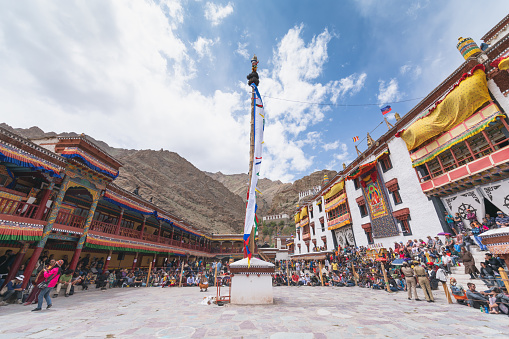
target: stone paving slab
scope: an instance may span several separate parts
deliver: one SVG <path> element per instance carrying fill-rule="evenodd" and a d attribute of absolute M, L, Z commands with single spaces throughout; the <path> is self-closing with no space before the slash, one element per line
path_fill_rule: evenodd
<path fill-rule="evenodd" d="M 269 338 L 274 339 L 371 337 L 376 338 L 431 338 L 439 336 L 450 337 L 509 338 L 509 316 L 483 314 L 478 310 L 456 304 L 448 305 L 441 291 L 434 291 L 436 303 L 408 301 L 405 292 L 389 294 L 385 292 L 359 288 L 313 287 L 274 287 L 275 304 L 270 306 L 212 305 L 200 305 L 202 298 L 213 294 L 212 289 L 207 293 L 200 293 L 198 288 L 136 288 L 114 289 L 103 292 L 94 290 L 67 298 L 60 297 L 53 300 L 53 309 L 30 313 L 33 306 L 12 305 L 0 308 L 0 338 L 201 338 Z"/>

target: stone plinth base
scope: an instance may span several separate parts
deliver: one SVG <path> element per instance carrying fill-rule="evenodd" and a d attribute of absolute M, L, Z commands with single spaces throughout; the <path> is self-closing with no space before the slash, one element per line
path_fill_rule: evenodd
<path fill-rule="evenodd" d="M 258 304 L 273 304 L 272 273 L 274 275 L 275 267 L 272 263 L 266 262 L 256 258 L 252 258 L 250 267 L 248 269 L 247 258 L 233 263 L 230 265 L 231 279 L 231 303 L 234 304 L 251 305 Z"/>

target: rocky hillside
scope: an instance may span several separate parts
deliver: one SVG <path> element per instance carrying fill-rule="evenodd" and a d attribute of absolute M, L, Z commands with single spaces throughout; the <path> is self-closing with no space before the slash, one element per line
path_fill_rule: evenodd
<path fill-rule="evenodd" d="M 297 206 L 299 192 L 307 190 L 315 186 L 321 185 L 325 174 L 331 179 L 337 174 L 337 172 L 328 170 L 321 170 L 313 173 L 298 180 L 293 183 L 283 183 L 280 181 L 272 181 L 268 179 L 260 179 L 258 187 L 262 194 L 257 197 L 262 200 L 262 205 L 259 201 L 259 206 L 262 216 L 267 215 L 283 213 L 291 214 Z M 211 177 L 225 185 L 229 190 L 245 199 L 247 191 L 248 179 L 248 174 L 242 174 L 226 175 L 220 172 L 215 173 L 208 173 Z"/>
<path fill-rule="evenodd" d="M 164 209 L 181 217 L 199 228 L 215 233 L 241 233 L 243 228 L 245 205 L 243 199 L 238 195 L 233 193 L 222 184 L 200 170 L 176 153 L 167 151 L 139 150 L 128 150 L 109 147 L 106 143 L 89 138 L 104 150 L 108 152 L 124 164 L 115 183 L 126 190 L 131 191 L 138 185 L 140 186 L 140 195 L 147 200 L 153 197 L 153 202 Z M 14 129 L 4 123 L 1 126 L 27 138 L 34 138 L 56 136 L 54 132 L 47 133 L 36 127 L 28 129 Z M 59 135 L 76 136 L 76 133 L 67 133 Z"/>

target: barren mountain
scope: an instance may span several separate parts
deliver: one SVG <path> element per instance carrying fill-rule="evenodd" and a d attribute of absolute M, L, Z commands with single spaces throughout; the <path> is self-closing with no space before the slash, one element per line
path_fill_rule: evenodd
<path fill-rule="evenodd" d="M 104 142 L 95 140 L 87 136 L 93 142 L 124 164 L 115 183 L 126 190 L 131 191 L 138 185 L 140 186 L 140 195 L 148 200 L 152 197 L 154 203 L 166 210 L 175 214 L 199 228 L 215 233 L 242 233 L 245 211 L 245 203 L 239 195 L 233 193 L 222 184 L 200 170 L 176 153 L 167 151 L 139 150 L 133 150 L 119 149 L 110 147 Z M 5 124 L 0 125 L 28 139 L 60 135 L 71 136 L 77 136 L 77 133 L 65 133 L 59 134 L 52 132 L 46 133 L 37 127 L 26 129 L 15 129 Z"/>

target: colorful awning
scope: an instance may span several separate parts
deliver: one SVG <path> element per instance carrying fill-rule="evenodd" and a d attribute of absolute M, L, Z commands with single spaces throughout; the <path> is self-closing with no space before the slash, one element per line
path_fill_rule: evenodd
<path fill-rule="evenodd" d="M 135 212 L 146 215 L 157 215 L 157 212 L 138 203 L 109 190 L 106 190 L 103 199 L 116 205 Z"/>
<path fill-rule="evenodd" d="M 325 205 L 325 211 L 326 213 L 336 208 L 340 205 L 344 203 L 346 203 L 346 193 L 343 193 Z"/>
<path fill-rule="evenodd" d="M 0 142 L 0 161 L 12 163 L 19 166 L 23 167 L 27 167 L 32 169 L 41 171 L 47 173 L 51 176 L 61 178 L 61 173 L 63 170 L 63 168 L 53 164 L 52 163 L 20 149 L 14 146 L 10 145 Z"/>
<path fill-rule="evenodd" d="M 295 224 L 298 224 L 300 220 L 300 212 L 298 212 L 294 217 Z"/>
<path fill-rule="evenodd" d="M 0 241 L 31 241 L 40 240 L 43 233 L 43 229 L 44 225 L 40 224 L 32 224 L 15 222 L 11 221 L 1 220 L 0 223 Z"/>
<path fill-rule="evenodd" d="M 411 124 L 408 128 L 397 133 L 395 137 L 400 137 L 405 141 L 408 150 L 412 150 L 438 135 L 449 130 L 462 122 L 473 114 L 484 104 L 491 100 L 488 90 L 484 65 L 480 64 L 473 68 L 470 72 L 464 74 L 461 78 L 445 96 L 444 99 L 437 101 L 427 114 Z"/>
<path fill-rule="evenodd" d="M 481 132 L 488 127 L 490 123 L 494 121 L 499 117 L 504 117 L 504 114 L 500 112 L 500 110 L 495 103 L 491 102 L 490 104 L 479 111 L 448 131 L 444 133 L 438 138 L 417 150 L 410 155 L 413 167 L 421 165 L 433 159 L 440 154 L 457 144 L 472 136 Z"/>
<path fill-rule="evenodd" d="M 346 180 L 353 180 L 362 175 L 368 172 L 376 166 L 377 161 L 375 159 L 375 161 L 359 166 L 359 168 L 352 172 L 350 176 L 347 176 Z"/>
<path fill-rule="evenodd" d="M 61 154 L 61 156 L 69 159 L 73 158 L 77 158 L 81 160 L 88 167 L 93 170 L 103 174 L 110 177 L 114 179 L 118 177 L 119 173 L 120 172 L 109 166 L 105 164 L 81 149 L 74 147 L 65 147 Z"/>
<path fill-rule="evenodd" d="M 177 254 L 185 254 L 185 251 L 172 248 L 170 248 L 166 245 L 158 245 L 145 243 L 138 241 L 132 241 L 101 236 L 89 233 L 86 239 L 85 247 L 98 249 L 111 250 L 127 252 L 164 253 Z"/>
<path fill-rule="evenodd" d="M 344 189 L 344 181 L 340 181 L 332 186 L 332 187 L 324 196 L 324 198 L 325 200 L 330 198 L 337 194 L 342 190 Z"/>

